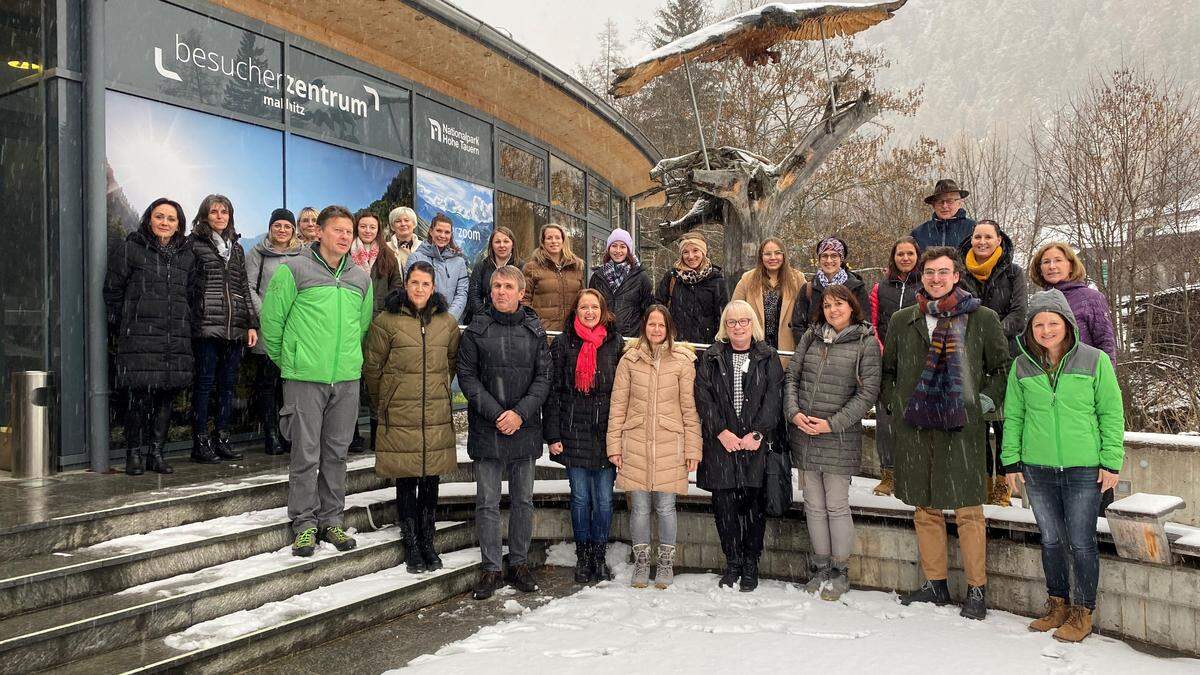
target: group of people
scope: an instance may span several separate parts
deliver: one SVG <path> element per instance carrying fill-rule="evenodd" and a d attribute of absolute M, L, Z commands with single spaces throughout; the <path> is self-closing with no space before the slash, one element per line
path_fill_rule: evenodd
<path fill-rule="evenodd" d="M 1013 243 L 994 220 L 971 221 L 962 205 L 969 192 L 940 180 L 927 200 L 934 217 L 894 243 L 885 278 L 871 287 L 850 268 L 848 243 L 832 235 L 815 246 L 817 269 L 809 279 L 789 262 L 785 243 L 772 237 L 760 243 L 756 267 L 742 274 L 731 292 L 700 233 L 682 237 L 677 261 L 655 285 L 639 263 L 629 232 L 613 230 L 601 262 L 584 285 L 584 265 L 559 224 L 543 226 L 535 252 L 522 264 L 512 231 L 498 225 L 472 268 L 455 242 L 449 217 L 434 217 L 426 243 L 415 238 L 416 214 L 404 207 L 391 211 L 386 238 L 376 215 L 327 206 L 307 226 L 282 208 L 272 215 L 268 237 L 242 261 L 228 198 L 206 197 L 186 239 L 179 204 L 160 198 L 147 209 L 140 226 L 112 256 L 106 293 L 117 334 L 116 382 L 130 394 L 128 471 L 169 470 L 160 453 L 175 391 L 193 380 L 197 461 L 232 456 L 225 429 L 232 379 L 243 345 L 264 350 L 257 379 L 268 452 L 291 451 L 289 506 L 296 555 L 310 555 L 322 539 L 345 551 L 356 544 L 342 528 L 346 452 L 356 444 L 360 390 L 371 411 L 370 441 L 379 474 L 396 479 L 398 518 L 407 570 L 414 573 L 442 567 L 433 542 L 439 477 L 457 467 L 450 394 L 454 377 L 467 400 L 467 447 L 476 476 L 476 526 L 483 562 L 473 597 L 485 599 L 506 583 L 526 593 L 538 587 L 529 565 L 535 463 L 545 450 L 568 470 L 578 583 L 613 578 L 606 559 L 616 486 L 628 497 L 633 587 L 669 587 L 674 575 L 677 495 L 689 493 L 692 472 L 698 488 L 708 491 L 726 563 L 718 585 L 753 592 L 763 547 L 768 458 L 780 452 L 800 474 L 812 551 L 807 590 L 834 601 L 849 588 L 848 565 L 855 538 L 850 506 L 850 477 L 860 470 L 862 419 L 874 408 L 882 479 L 876 491 L 912 504 L 924 584 L 900 601 L 949 604 L 946 511 L 953 510 L 968 589 L 961 614 L 979 620 L 986 615 L 986 525 L 982 504 L 1005 501 L 1021 484 L 1042 532 L 1049 610 L 1032 627 L 1075 641 L 1089 634 L 1099 571 L 1094 526 L 1104 491 L 1114 487 L 1123 461 L 1123 408 L 1115 377 L 1113 333 L 1103 296 L 1086 285 L 1084 265 L 1066 242 L 1042 245 L 1025 273 L 1013 263 Z M 505 477 L 510 501 L 506 556 L 502 556 L 500 500 Z M 207 434 L 207 397 L 215 382 L 219 394 L 214 433 Z M 658 547 L 651 556 L 651 513 L 657 518 Z M 1029 296 L 1026 278 L 1042 290 Z"/>

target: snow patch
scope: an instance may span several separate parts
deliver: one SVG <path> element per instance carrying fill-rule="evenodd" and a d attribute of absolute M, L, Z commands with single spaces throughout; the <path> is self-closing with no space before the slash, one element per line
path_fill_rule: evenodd
<path fill-rule="evenodd" d="M 1185 502 L 1181 497 L 1170 495 L 1162 495 L 1146 493 L 1136 493 L 1130 496 L 1114 501 L 1108 508 L 1119 513 L 1126 513 L 1150 516 L 1161 516 L 1180 508 L 1184 508 Z"/>

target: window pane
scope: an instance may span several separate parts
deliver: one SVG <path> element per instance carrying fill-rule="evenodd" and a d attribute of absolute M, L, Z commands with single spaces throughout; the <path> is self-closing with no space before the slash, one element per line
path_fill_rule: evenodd
<path fill-rule="evenodd" d="M 609 218 L 611 193 L 609 189 L 595 180 L 589 177 L 588 182 L 588 206 L 589 214 L 595 216 L 599 216 L 606 219 Z"/>
<path fill-rule="evenodd" d="M 545 159 L 502 141 L 500 141 L 500 173 L 502 178 L 544 192 L 546 186 Z"/>
<path fill-rule="evenodd" d="M 42 61 L 43 48 L 42 33 L 44 0 L 9 0 L 0 11 L 0 43 L 5 44 L 5 53 L 4 62 L 0 62 L 0 87 L 6 88 L 18 80 L 41 73 L 46 65 Z"/>
<path fill-rule="evenodd" d="M 589 236 L 589 257 L 588 261 L 589 267 L 600 265 L 604 258 L 608 233 L 601 230 L 593 229 Z"/>
<path fill-rule="evenodd" d="M 513 231 L 515 238 L 515 248 L 521 261 L 527 261 L 538 244 L 537 238 L 541 227 L 549 221 L 549 211 L 547 207 L 510 195 L 498 192 L 496 200 L 496 224 L 508 227 Z"/>
<path fill-rule="evenodd" d="M 584 206 L 584 172 L 568 164 L 562 160 L 552 155 L 551 160 L 551 205 L 565 210 L 572 213 L 582 214 Z"/>
<path fill-rule="evenodd" d="M 619 196 L 614 193 L 611 198 L 611 222 L 613 229 L 621 227 L 621 200 Z"/>
<path fill-rule="evenodd" d="M 473 264 L 479 254 L 486 246 L 488 237 L 493 229 L 493 189 L 423 169 L 417 169 L 416 210 L 418 217 L 428 225 L 439 212 L 448 216 L 452 222 L 453 240 L 462 250 L 469 266 Z"/>
<path fill-rule="evenodd" d="M 586 250 L 585 245 L 586 222 L 582 219 L 578 218 L 557 210 L 553 210 L 551 221 L 560 225 L 566 230 L 567 236 L 572 252 L 581 257 L 585 257 Z"/>

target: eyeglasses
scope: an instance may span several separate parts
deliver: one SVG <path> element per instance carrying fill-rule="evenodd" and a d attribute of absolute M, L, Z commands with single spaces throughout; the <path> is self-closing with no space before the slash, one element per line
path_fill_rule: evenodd
<path fill-rule="evenodd" d="M 933 203 L 935 206 L 946 205 L 951 205 L 957 203 L 961 198 L 942 198 L 944 199 L 935 200 Z"/>
<path fill-rule="evenodd" d="M 956 271 L 952 269 L 928 269 L 928 268 L 922 271 L 922 276 L 927 278 L 942 277 L 947 277 L 952 276 Z"/>
<path fill-rule="evenodd" d="M 840 260 L 842 256 L 836 253 L 824 253 L 819 256 L 819 260 L 825 261 L 826 260 Z"/>
<path fill-rule="evenodd" d="M 728 319 L 724 322 L 727 328 L 741 327 L 745 327 L 750 325 L 752 319 L 746 318 L 741 318 L 739 319 Z"/>

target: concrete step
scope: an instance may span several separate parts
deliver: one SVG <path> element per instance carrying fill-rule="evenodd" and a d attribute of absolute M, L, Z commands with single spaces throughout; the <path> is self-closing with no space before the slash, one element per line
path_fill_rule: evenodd
<path fill-rule="evenodd" d="M 113 595 L 101 596 L 0 620 L 0 659 L 6 672 L 27 672 L 55 667 L 66 662 L 111 651 L 140 640 L 152 640 L 219 617 L 280 601 L 332 584 L 403 565 L 398 529 L 390 526 L 377 531 L 356 533 L 358 548 L 342 553 L 325 543 L 311 559 L 292 556 L 288 545 L 276 550 L 129 588 Z M 455 551 L 473 544 L 474 532 L 470 523 L 440 523 L 435 545 L 441 551 Z"/>
<path fill-rule="evenodd" d="M 0 618 L 98 595 L 113 593 L 135 586 L 262 553 L 277 550 L 289 544 L 293 537 L 284 506 L 233 515 L 121 537 L 80 549 L 40 555 L 3 564 L 0 574 Z M 372 530 L 371 521 L 380 526 L 395 522 L 394 487 L 347 495 L 344 525 L 361 530 Z"/>
<path fill-rule="evenodd" d="M 471 589 L 480 567 L 480 552 L 476 547 L 443 554 L 444 569 L 416 576 L 406 573 L 402 565 L 353 578 L 254 608 L 238 611 L 195 624 L 182 631 L 136 642 L 118 649 L 90 656 L 55 668 L 55 672 L 80 674 L 178 672 L 226 673 L 274 659 L 423 608 Z"/>

